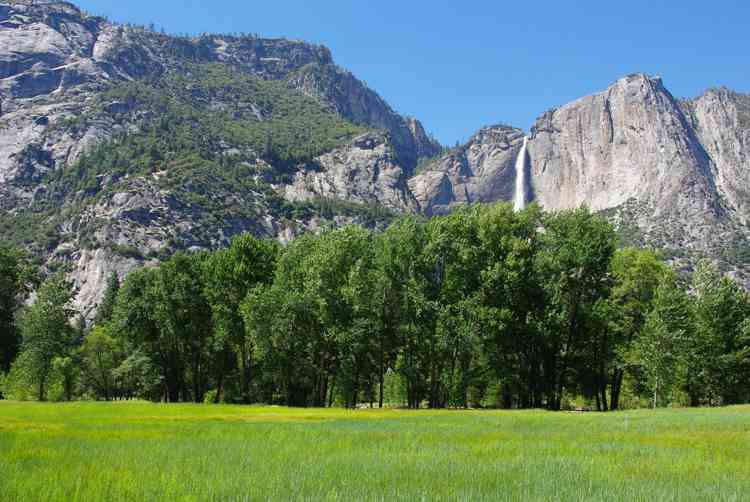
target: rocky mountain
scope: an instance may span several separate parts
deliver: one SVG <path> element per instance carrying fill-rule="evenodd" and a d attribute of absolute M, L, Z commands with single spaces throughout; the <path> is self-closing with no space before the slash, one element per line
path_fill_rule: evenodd
<path fill-rule="evenodd" d="M 365 134 L 355 138 L 349 143 L 317 158 L 319 169 L 297 170 L 292 181 L 284 187 L 284 196 L 291 201 L 303 201 L 318 198 L 345 200 L 357 203 L 382 206 L 398 211 L 417 211 L 418 205 L 407 185 L 406 170 L 399 161 L 394 145 L 382 134 Z"/>
<path fill-rule="evenodd" d="M 688 100 L 681 103 L 685 115 L 710 159 L 717 189 L 721 195 L 723 203 L 734 217 L 744 225 L 750 216 L 750 96 L 733 92 L 725 88 L 709 89 L 697 99 Z"/>
<path fill-rule="evenodd" d="M 391 216 L 387 208 L 410 210 L 417 206 L 405 183 L 421 157 L 433 155 L 441 149 L 416 119 L 399 116 L 373 91 L 335 63 L 328 48 L 299 41 L 242 36 L 205 35 L 191 38 L 168 36 L 143 27 L 119 25 L 88 14 L 68 2 L 0 1 L 0 236 L 28 247 L 51 267 L 66 266 L 79 289 L 78 305 L 90 317 L 108 276 L 114 269 L 122 274 L 181 249 L 220 247 L 236 233 L 247 231 L 284 240 L 303 230 L 350 221 L 374 224 Z"/>
<path fill-rule="evenodd" d="M 517 203 L 537 202 L 552 210 L 586 205 L 608 216 L 618 227 L 625 242 L 659 247 L 679 266 L 689 269 L 699 257 L 710 256 L 748 283 L 750 192 L 750 96 L 713 88 L 696 99 L 676 100 L 659 79 L 640 74 L 627 76 L 603 91 L 541 114 L 529 133 L 508 125 L 485 126 L 461 146 L 445 152 L 416 119 L 401 116 L 371 89 L 334 63 L 328 48 L 293 40 L 221 35 L 176 38 L 142 27 L 119 25 L 86 13 L 68 2 L 0 1 L 0 237 L 27 247 L 51 269 L 64 267 L 79 288 L 78 305 L 89 318 L 93 314 L 110 272 L 125 274 L 181 250 L 216 248 L 241 231 L 286 240 L 303 231 L 355 221 L 377 227 L 400 213 L 443 214 L 461 204 L 519 199 Z"/>
<path fill-rule="evenodd" d="M 409 180 L 409 187 L 418 202 L 420 210 L 427 215 L 442 214 L 449 211 L 458 204 L 491 202 L 501 200 L 512 200 L 516 176 L 515 164 L 523 143 L 524 134 L 522 130 L 504 125 L 484 127 L 478 132 L 464 145 L 451 151 L 434 162 L 428 164 L 415 176 Z"/>
<path fill-rule="evenodd" d="M 541 114 L 528 135 L 527 157 L 522 164 L 527 171 L 526 202 L 536 201 L 549 210 L 572 208 L 584 205 L 608 215 L 618 226 L 627 242 L 661 248 L 680 265 L 689 267 L 702 256 L 719 259 L 727 270 L 735 273 L 747 282 L 750 253 L 747 222 L 750 197 L 750 96 L 715 88 L 692 100 L 676 100 L 659 79 L 636 73 L 621 79 L 604 91 Z M 412 191 L 426 213 L 442 212 L 455 203 L 513 199 L 515 178 L 514 157 L 520 153 L 522 131 L 503 127 L 483 129 L 465 145 L 429 165 L 409 182 Z"/>

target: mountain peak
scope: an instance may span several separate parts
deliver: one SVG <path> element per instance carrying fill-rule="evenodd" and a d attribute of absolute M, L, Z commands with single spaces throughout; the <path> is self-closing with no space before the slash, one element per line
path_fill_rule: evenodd
<path fill-rule="evenodd" d="M 85 14 L 79 7 L 72 3 L 58 0 L 4 0 L 0 2 L 0 8 L 10 9 L 11 8 L 30 15 L 35 15 L 39 16 L 55 12 L 75 16 L 85 16 Z"/>
<path fill-rule="evenodd" d="M 615 81 L 605 90 L 597 94 L 610 94 L 620 89 L 627 89 L 627 92 L 643 96 L 650 94 L 668 94 L 671 98 L 671 95 L 664 85 L 662 77 L 649 75 L 645 73 L 634 73 L 625 76 Z"/>

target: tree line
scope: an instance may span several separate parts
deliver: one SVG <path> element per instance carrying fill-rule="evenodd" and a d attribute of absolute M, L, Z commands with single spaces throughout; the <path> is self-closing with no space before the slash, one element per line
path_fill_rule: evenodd
<path fill-rule="evenodd" d="M 442 218 L 400 218 L 379 233 L 355 225 L 299 237 L 286 246 L 245 235 L 235 237 L 228 248 L 212 252 L 178 253 L 157 267 L 134 271 L 122 282 L 113 274 L 92 327 L 74 326 L 73 289 L 61 273 L 50 276 L 38 287 L 34 304 L 19 308 L 31 288 L 21 254 L 4 248 L 0 255 L 1 293 L 2 391 L 7 397 L 39 399 L 148 399 L 158 401 L 269 403 L 297 406 L 505 407 L 563 409 L 581 405 L 604 411 L 636 406 L 719 405 L 750 402 L 750 299 L 746 291 L 708 262 L 700 264 L 689 280 L 679 277 L 653 250 L 618 247 L 617 234 L 607 221 L 585 209 L 548 213 L 533 205 L 518 213 L 507 204 L 464 207 Z"/>

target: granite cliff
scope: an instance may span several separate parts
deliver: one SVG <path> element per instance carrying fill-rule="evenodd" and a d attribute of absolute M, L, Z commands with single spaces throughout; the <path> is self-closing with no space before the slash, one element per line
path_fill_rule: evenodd
<path fill-rule="evenodd" d="M 621 231 L 625 242 L 656 247 L 665 251 L 667 257 L 688 269 L 701 257 L 717 258 L 725 269 L 748 281 L 747 271 L 750 194 L 750 96 L 723 89 L 711 89 L 696 99 L 680 100 L 672 96 L 660 78 L 635 73 L 619 80 L 602 92 L 582 98 L 544 113 L 537 119 L 528 136 L 526 197 L 553 211 L 585 205 L 610 217 Z M 522 131 L 510 128 L 489 128 L 481 131 L 465 145 L 429 165 L 408 183 L 426 213 L 440 212 L 455 203 L 512 199 L 514 179 L 513 160 L 520 150 Z"/>

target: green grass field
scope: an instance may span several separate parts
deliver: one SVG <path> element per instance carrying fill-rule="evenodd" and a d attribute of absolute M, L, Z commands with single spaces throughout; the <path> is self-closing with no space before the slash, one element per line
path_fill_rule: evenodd
<path fill-rule="evenodd" d="M 71 500 L 486 500 L 744 500 L 750 499 L 750 407 L 605 413 L 554 413 L 539 411 L 427 411 L 304 409 L 261 407 L 100 403 L 51 404 L 0 402 L 0 501 Z"/>

